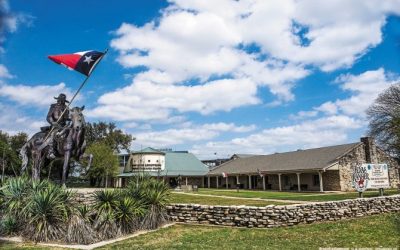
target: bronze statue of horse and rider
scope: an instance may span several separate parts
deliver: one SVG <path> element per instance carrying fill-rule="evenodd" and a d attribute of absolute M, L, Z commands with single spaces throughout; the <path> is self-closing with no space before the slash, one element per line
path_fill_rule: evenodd
<path fill-rule="evenodd" d="M 22 161 L 21 173 L 25 172 L 32 159 L 32 179 L 39 180 L 42 167 L 49 165 L 50 161 L 56 158 L 64 158 L 60 184 L 65 185 L 70 165 L 71 158 L 80 161 L 85 155 L 86 144 L 85 137 L 85 120 L 82 113 L 84 106 L 80 107 L 76 107 L 69 109 L 68 101 L 65 94 L 61 94 L 57 97 L 53 97 L 57 100 L 57 103 L 51 104 L 47 117 L 50 126 L 41 127 L 41 131 L 33 135 L 21 149 L 20 154 Z M 89 158 L 89 168 L 91 161 L 91 155 Z"/>

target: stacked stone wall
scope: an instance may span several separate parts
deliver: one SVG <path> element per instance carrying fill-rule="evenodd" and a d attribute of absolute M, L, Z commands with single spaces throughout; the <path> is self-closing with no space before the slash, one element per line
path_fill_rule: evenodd
<path fill-rule="evenodd" d="M 339 191 L 341 190 L 340 181 L 339 181 L 340 179 L 339 170 L 327 170 L 327 171 L 322 173 L 323 183 L 323 187 L 324 191 Z"/>
<path fill-rule="evenodd" d="M 369 215 L 400 211 L 400 195 L 392 196 L 349 200 L 308 204 L 284 206 L 276 206 L 272 205 L 264 207 L 232 206 L 216 206 L 188 204 L 172 204 L 167 207 L 168 214 L 173 221 L 186 223 L 207 224 L 237 227 L 250 227 L 267 228 L 289 226 L 300 224 L 327 221 L 334 221 L 349 218 L 360 217 Z"/>

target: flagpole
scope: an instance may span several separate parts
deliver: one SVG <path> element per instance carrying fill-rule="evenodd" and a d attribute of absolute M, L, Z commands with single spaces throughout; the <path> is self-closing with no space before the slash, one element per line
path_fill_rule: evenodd
<path fill-rule="evenodd" d="M 99 60 L 98 60 L 90 71 L 89 73 L 81 84 L 78 89 L 73 96 L 71 100 L 63 111 L 59 117 L 56 122 L 58 124 L 61 119 L 67 110 L 69 110 L 69 108 L 72 103 L 78 94 L 86 83 L 97 66 L 107 53 L 108 51 L 108 47 L 104 52 L 104 53 Z M 46 136 L 44 140 L 45 141 L 46 141 L 53 130 L 54 130 L 54 126 L 52 126 L 49 132 Z"/>

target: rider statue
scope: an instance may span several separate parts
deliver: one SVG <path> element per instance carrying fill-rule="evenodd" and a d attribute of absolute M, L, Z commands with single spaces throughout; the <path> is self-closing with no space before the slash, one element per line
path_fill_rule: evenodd
<path fill-rule="evenodd" d="M 54 142 L 57 136 L 61 133 L 63 129 L 67 127 L 69 119 L 69 112 L 67 103 L 69 102 L 66 98 L 65 94 L 61 93 L 58 97 L 53 97 L 58 101 L 51 105 L 48 112 L 46 120 L 51 126 L 46 128 L 49 128 L 51 132 L 48 136 L 47 145 L 49 146 L 48 157 L 52 159 L 56 158 L 55 153 Z"/>

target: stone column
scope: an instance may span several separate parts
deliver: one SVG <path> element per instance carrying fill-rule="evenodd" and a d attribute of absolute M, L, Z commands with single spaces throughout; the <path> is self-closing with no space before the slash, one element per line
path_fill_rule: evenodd
<path fill-rule="evenodd" d="M 278 179 L 279 187 L 279 191 L 282 191 L 281 179 L 281 175 L 283 174 L 278 174 Z"/>
<path fill-rule="evenodd" d="M 318 172 L 319 176 L 320 188 L 320 192 L 321 192 L 325 191 L 323 189 L 323 183 L 322 172 L 320 171 Z"/>
<path fill-rule="evenodd" d="M 219 176 L 216 176 L 216 188 L 219 188 Z"/>
<path fill-rule="evenodd" d="M 249 189 L 251 189 L 251 175 L 249 175 Z"/>
<path fill-rule="evenodd" d="M 265 180 L 265 178 L 266 180 L 265 175 L 262 176 L 263 186 L 263 190 L 266 190 L 266 185 Z"/>
<path fill-rule="evenodd" d="M 189 178 L 185 177 L 185 184 L 187 187 L 188 183 L 188 179 Z"/>
<path fill-rule="evenodd" d="M 207 184 L 209 189 L 211 187 L 210 180 L 210 176 L 208 176 L 208 183 Z"/>
<path fill-rule="evenodd" d="M 240 178 L 238 174 L 236 177 L 236 186 L 238 186 L 239 182 L 239 178 Z"/>
<path fill-rule="evenodd" d="M 300 181 L 300 174 L 302 173 L 295 173 L 297 174 L 297 178 L 298 190 L 300 193 L 301 189 L 300 184 L 301 186 Z"/>

